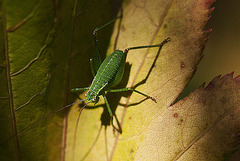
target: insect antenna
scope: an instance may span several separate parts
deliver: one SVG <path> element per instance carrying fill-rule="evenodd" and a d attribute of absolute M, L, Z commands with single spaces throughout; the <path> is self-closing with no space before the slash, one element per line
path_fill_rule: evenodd
<path fill-rule="evenodd" d="M 75 151 L 75 145 L 76 139 L 77 129 L 79 122 L 80 117 L 83 110 L 90 102 L 89 100 L 83 107 L 82 106 L 78 115 L 77 121 L 75 126 L 74 135 L 73 141 L 72 152 L 72 161 L 74 161 Z"/>
<path fill-rule="evenodd" d="M 15 135 L 10 136 L 10 137 L 0 144 L 4 144 L 14 137 L 17 136 L 18 136 L 23 132 L 29 128 L 45 119 L 60 111 L 68 108 L 75 104 L 85 101 L 87 99 L 82 99 L 84 100 L 80 100 L 72 103 L 56 110 L 56 111 L 50 113 L 44 116 L 32 123 L 21 130 Z"/>

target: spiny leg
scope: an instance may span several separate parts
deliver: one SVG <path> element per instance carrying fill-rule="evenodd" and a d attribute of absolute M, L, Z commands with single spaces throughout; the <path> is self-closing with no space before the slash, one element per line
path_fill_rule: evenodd
<path fill-rule="evenodd" d="M 138 49 L 148 48 L 159 47 L 161 49 L 163 45 L 170 41 L 171 40 L 169 36 L 167 39 L 166 37 L 165 41 L 164 39 L 162 43 L 154 45 L 149 45 L 141 46 L 131 47 L 124 50 L 124 53 L 127 54 L 129 50 L 133 50 Z M 157 103 L 155 98 L 143 93 L 139 91 L 134 89 L 135 88 L 131 88 L 127 87 L 129 88 L 115 89 L 110 89 L 106 91 L 111 92 L 119 92 L 130 91 L 130 90 L 134 92 L 138 93 L 146 97 L 151 99 L 156 103 Z"/>
<path fill-rule="evenodd" d="M 109 92 L 117 92 L 132 91 L 138 93 L 146 97 L 151 99 L 152 100 L 156 103 L 157 103 L 155 98 L 141 92 L 132 88 L 128 87 L 127 88 L 115 89 L 106 90 Z"/>
<path fill-rule="evenodd" d="M 110 122 L 113 127 L 113 129 L 119 131 L 117 132 L 122 133 L 122 130 L 120 125 L 119 122 L 118 122 L 116 117 L 115 114 L 113 114 L 107 99 L 105 94 L 103 94 L 103 97 L 105 101 L 108 111 L 108 112 L 110 116 Z M 119 127 L 120 128 L 115 127 L 113 123 L 113 115 L 116 119 L 117 123 Z"/>

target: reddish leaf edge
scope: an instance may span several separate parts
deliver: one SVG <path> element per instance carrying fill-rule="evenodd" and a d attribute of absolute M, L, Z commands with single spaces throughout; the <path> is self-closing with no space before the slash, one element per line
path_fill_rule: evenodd
<path fill-rule="evenodd" d="M 192 96 L 190 95 L 197 93 L 199 89 L 200 90 L 209 90 L 215 87 L 216 83 L 220 81 L 223 83 L 223 82 L 227 80 L 231 81 L 235 83 L 238 83 L 240 86 L 240 75 L 239 75 L 235 77 L 233 76 L 234 74 L 234 70 L 233 72 L 223 75 L 220 74 L 215 77 L 206 85 L 206 82 L 204 82 L 198 87 L 192 91 L 186 96 L 180 100 L 171 105 L 172 106 L 177 104 L 182 101 L 184 101 L 190 97 Z"/>

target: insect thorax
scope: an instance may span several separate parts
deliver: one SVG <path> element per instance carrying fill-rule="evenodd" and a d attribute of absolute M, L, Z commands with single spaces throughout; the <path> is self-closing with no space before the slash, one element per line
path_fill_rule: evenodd
<path fill-rule="evenodd" d="M 119 70 L 123 64 L 124 63 L 125 65 L 126 54 L 125 56 L 121 50 L 116 50 L 105 59 L 100 66 L 98 70 L 96 75 L 93 80 L 89 90 L 87 94 L 87 100 L 95 102 L 94 100 L 96 100 L 98 96 L 100 96 L 102 91 L 103 91 L 107 88 L 109 88 L 117 83 L 116 82 L 115 80 L 117 75 L 122 75 L 123 70 Z M 121 72 L 120 74 L 118 73 Z"/>

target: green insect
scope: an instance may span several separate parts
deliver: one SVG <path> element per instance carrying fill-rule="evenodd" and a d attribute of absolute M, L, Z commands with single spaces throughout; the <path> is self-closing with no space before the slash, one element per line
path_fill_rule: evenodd
<path fill-rule="evenodd" d="M 90 103 L 94 103 L 94 104 L 98 103 L 100 96 L 103 96 L 108 112 L 110 116 L 110 122 L 114 129 L 121 133 L 121 127 L 117 128 L 113 125 L 113 119 L 114 115 L 109 104 L 105 92 L 119 92 L 130 91 L 135 92 L 144 96 L 156 102 L 155 98 L 141 92 L 130 87 L 118 89 L 110 89 L 117 85 L 121 82 L 125 67 L 126 59 L 127 55 L 130 50 L 142 49 L 144 48 L 161 47 L 171 39 L 169 38 L 165 39 L 162 43 L 154 45 L 139 46 L 127 48 L 123 51 L 119 50 L 116 50 L 112 53 L 102 62 L 101 61 L 98 45 L 97 32 L 106 26 L 110 24 L 123 16 L 119 16 L 106 24 L 94 30 L 93 35 L 94 40 L 95 44 L 95 53 L 93 59 L 90 59 L 91 72 L 92 72 L 94 78 L 90 86 L 91 87 L 79 88 L 75 88 L 70 91 L 77 92 L 81 91 L 88 90 L 87 94 L 85 99 L 77 101 L 61 108 L 53 112 L 48 114 L 41 118 L 19 131 L 17 135 L 41 121 L 50 116 L 62 110 L 70 107 L 75 104 L 85 101 L 89 101 L 81 108 L 79 115 L 80 116 L 83 109 Z M 13 137 L 13 135 L 5 141 L 5 142 Z M 76 128 L 78 124 L 77 122 Z"/>
<path fill-rule="evenodd" d="M 114 115 L 109 104 L 105 93 L 108 92 L 119 92 L 130 91 L 135 92 L 149 98 L 155 102 L 157 102 L 155 98 L 141 92 L 130 87 L 118 89 L 111 89 L 111 87 L 113 87 L 117 85 L 121 82 L 125 67 L 126 59 L 128 52 L 131 50 L 141 49 L 144 48 L 161 47 L 171 39 L 169 38 L 165 39 L 162 43 L 154 45 L 139 46 L 127 48 L 124 51 L 120 50 L 116 50 L 112 53 L 102 62 L 101 61 L 98 45 L 97 32 L 114 21 L 120 17 L 118 17 L 104 25 L 94 30 L 93 34 L 95 45 L 96 50 L 93 59 L 90 59 L 91 70 L 94 78 L 92 82 L 90 87 L 80 88 L 75 88 L 70 91 L 75 92 L 77 92 L 87 90 L 86 99 L 78 101 L 79 102 L 84 101 L 88 101 L 82 108 L 82 109 L 87 106 L 86 105 L 90 103 L 94 103 L 94 104 L 98 103 L 100 95 L 101 96 L 103 96 L 109 114 L 111 118 L 110 122 L 115 130 L 116 129 L 121 132 L 121 129 L 117 129 L 113 124 L 113 117 Z"/>

